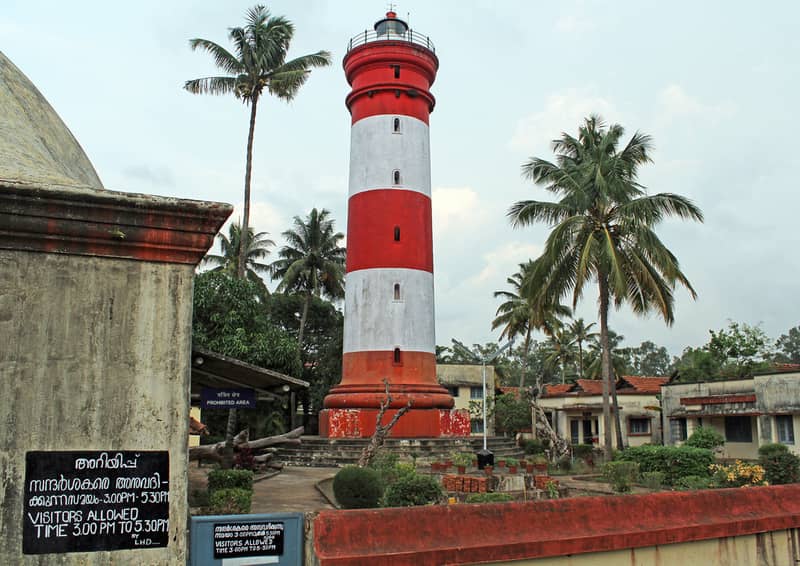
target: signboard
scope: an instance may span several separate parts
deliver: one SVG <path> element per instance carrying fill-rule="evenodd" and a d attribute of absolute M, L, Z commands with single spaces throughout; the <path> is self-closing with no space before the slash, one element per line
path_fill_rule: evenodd
<path fill-rule="evenodd" d="M 287 566 L 303 566 L 303 540 L 304 530 L 302 513 L 274 513 L 267 514 L 200 516 L 190 517 L 190 566 L 250 566 L 272 564 Z"/>
<path fill-rule="evenodd" d="M 252 389 L 227 389 L 203 388 L 201 392 L 201 407 L 204 409 L 256 409 L 256 392 Z"/>
<path fill-rule="evenodd" d="M 23 554 L 35 554 L 102 551 L 142 548 L 167 547 L 169 537 L 169 451 L 30 451 L 26 453 L 25 494 L 23 505 Z"/>
<path fill-rule="evenodd" d="M 214 558 L 224 558 L 270 556 L 279 556 L 283 554 L 284 540 L 284 522 L 237 522 L 235 523 L 215 523 L 213 527 Z"/>

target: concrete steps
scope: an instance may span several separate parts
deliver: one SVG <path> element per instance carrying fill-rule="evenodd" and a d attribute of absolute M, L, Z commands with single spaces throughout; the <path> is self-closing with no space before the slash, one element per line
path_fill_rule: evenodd
<path fill-rule="evenodd" d="M 281 447 L 274 459 L 289 465 L 324 467 L 338 467 L 357 463 L 362 450 L 370 439 L 329 439 L 316 436 L 303 436 L 301 445 Z M 427 461 L 442 459 L 454 452 L 475 452 L 481 449 L 483 445 L 482 437 L 462 438 L 402 439 L 386 439 L 385 449 L 394 453 Z M 517 447 L 513 438 L 499 437 L 489 437 L 487 443 L 489 449 L 495 454 L 495 458 L 506 456 L 522 458 L 524 453 Z"/>

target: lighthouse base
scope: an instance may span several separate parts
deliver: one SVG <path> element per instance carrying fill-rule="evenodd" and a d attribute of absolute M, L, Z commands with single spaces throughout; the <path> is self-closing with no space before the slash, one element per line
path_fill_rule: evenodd
<path fill-rule="evenodd" d="M 427 438 L 450 437 L 468 437 L 470 433 L 470 418 L 468 410 L 462 409 L 411 409 L 399 419 L 388 435 L 393 438 Z M 319 411 L 319 436 L 327 438 L 369 438 L 375 433 L 376 420 L 379 410 L 372 408 L 335 408 Z M 387 424 L 396 413 L 397 409 L 388 409 L 384 415 L 381 424 Z"/>

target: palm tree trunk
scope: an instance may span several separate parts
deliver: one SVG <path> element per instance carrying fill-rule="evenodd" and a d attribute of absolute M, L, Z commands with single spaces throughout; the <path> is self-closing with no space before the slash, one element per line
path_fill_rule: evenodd
<path fill-rule="evenodd" d="M 246 155 L 246 165 L 244 195 L 244 205 L 238 254 L 237 277 L 241 279 L 245 277 L 247 240 L 249 232 L 250 198 L 253 146 L 258 98 L 256 94 L 251 101 L 251 108 L 249 128 Z"/>
<path fill-rule="evenodd" d="M 582 349 L 582 340 L 578 339 L 579 353 L 579 372 L 580 378 L 583 378 L 584 376 L 583 356 Z"/>
<path fill-rule="evenodd" d="M 611 362 L 609 345 L 608 326 L 609 296 L 608 284 L 604 277 L 600 276 L 599 281 L 600 321 L 601 363 L 603 406 L 604 444 L 606 460 L 610 461 L 613 455 L 613 438 L 611 428 L 610 401 L 609 397 L 611 388 L 610 386 Z"/>
<path fill-rule="evenodd" d="M 617 449 L 621 450 L 625 449 L 622 432 L 621 419 L 617 397 L 616 384 L 616 379 L 614 379 L 614 384 L 611 388 L 613 406 L 614 418 L 616 433 Z"/>
<path fill-rule="evenodd" d="M 310 300 L 310 292 L 306 292 L 301 317 L 299 330 L 298 337 L 298 343 L 302 352 L 304 330 L 307 320 L 308 313 Z"/>
<path fill-rule="evenodd" d="M 529 349 L 530 337 L 530 327 L 528 327 L 526 331 L 526 335 L 524 344 L 524 348 L 521 372 L 519 388 L 521 390 L 524 386 L 526 367 L 527 369 L 527 361 Z"/>

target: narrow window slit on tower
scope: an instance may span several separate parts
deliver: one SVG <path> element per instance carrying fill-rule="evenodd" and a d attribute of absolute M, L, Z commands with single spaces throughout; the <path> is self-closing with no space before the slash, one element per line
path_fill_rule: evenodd
<path fill-rule="evenodd" d="M 395 282 L 394 287 L 394 299 L 395 301 L 399 301 L 401 297 L 400 292 L 400 284 Z"/>
<path fill-rule="evenodd" d="M 393 184 L 398 185 L 399 185 L 401 180 L 400 171 L 398 170 L 394 170 L 393 173 Z"/>
<path fill-rule="evenodd" d="M 399 242 L 400 240 L 400 228 L 399 226 L 395 226 L 394 229 L 394 241 Z"/>
<path fill-rule="evenodd" d="M 393 119 L 393 132 L 398 133 L 400 132 L 400 119 L 396 117 L 396 118 Z"/>
<path fill-rule="evenodd" d="M 390 67 L 394 69 L 394 78 L 399 80 L 400 76 L 400 65 L 396 64 L 390 65 Z"/>
<path fill-rule="evenodd" d="M 394 350 L 393 357 L 393 361 L 396 365 L 401 363 L 401 352 L 400 348 L 395 348 Z"/>

